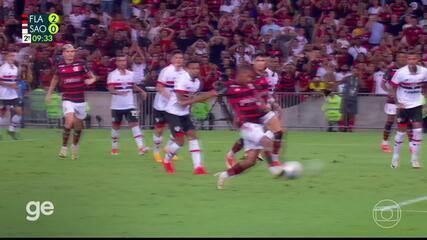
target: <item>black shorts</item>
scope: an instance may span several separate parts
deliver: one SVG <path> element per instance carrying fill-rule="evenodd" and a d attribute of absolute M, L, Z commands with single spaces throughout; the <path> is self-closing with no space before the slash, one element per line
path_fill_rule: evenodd
<path fill-rule="evenodd" d="M 156 125 L 160 125 L 162 126 L 166 124 L 166 113 L 165 111 L 161 111 L 154 109 L 153 108 L 154 124 Z"/>
<path fill-rule="evenodd" d="M 166 113 L 166 119 L 169 125 L 171 133 L 172 133 L 174 137 L 178 137 L 183 135 L 190 130 L 194 130 L 195 128 L 189 115 L 180 116 L 171 114 L 170 113 Z"/>
<path fill-rule="evenodd" d="M 423 120 L 422 116 L 422 112 L 423 106 L 418 106 L 413 108 L 407 109 L 399 109 L 397 115 L 397 123 L 400 124 L 407 124 L 415 122 L 420 122 L 420 124 Z"/>
<path fill-rule="evenodd" d="M 0 100 L 0 109 L 7 108 L 12 109 L 16 107 L 21 107 L 23 106 L 23 102 L 22 99 L 18 98 L 16 98 L 14 99 Z"/>
<path fill-rule="evenodd" d="M 119 124 L 122 122 L 123 118 L 126 118 L 127 122 L 130 123 L 138 122 L 138 111 L 132 108 L 133 109 L 116 110 L 112 109 L 111 111 L 112 115 L 112 123 L 115 124 Z"/>

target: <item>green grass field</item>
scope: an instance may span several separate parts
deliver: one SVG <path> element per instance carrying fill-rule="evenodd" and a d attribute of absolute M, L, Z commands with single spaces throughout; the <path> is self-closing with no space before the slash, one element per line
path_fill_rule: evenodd
<path fill-rule="evenodd" d="M 382 229 L 373 221 L 372 210 L 377 201 L 391 199 L 399 202 L 427 196 L 427 169 L 414 170 L 410 166 L 407 142 L 402 150 L 403 154 L 400 168 L 394 170 L 389 167 L 391 155 L 379 152 L 380 133 L 346 133 L 290 132 L 287 137 L 287 159 L 301 161 L 306 167 L 306 175 L 296 180 L 273 179 L 264 163 L 260 163 L 250 171 L 229 181 L 224 190 L 217 190 L 215 173 L 225 168 L 223 158 L 226 152 L 238 136 L 238 132 L 224 131 L 200 132 L 205 164 L 210 174 L 206 176 L 192 176 L 192 165 L 186 147 L 176 163 L 177 175 L 166 175 L 161 166 L 153 161 L 151 154 L 141 157 L 136 154 L 136 147 L 128 131 L 121 131 L 121 155 L 110 156 L 110 130 L 87 130 L 82 139 L 80 159 L 76 161 L 57 158 L 61 136 L 60 130 L 44 129 L 24 129 L 21 134 L 24 140 L 12 141 L 5 135 L 0 143 L 0 236 L 319 236 L 427 236 L 427 200 L 403 206 L 401 221 L 392 229 Z M 27 222 L 25 206 L 30 201 L 52 201 L 55 207 L 53 215 L 42 216 L 35 222 Z M 323 171 L 311 171 L 313 164 L 323 164 Z M 146 131 L 146 143 L 151 146 L 151 131 Z M 424 144 L 424 164 L 427 159 L 426 144 Z"/>

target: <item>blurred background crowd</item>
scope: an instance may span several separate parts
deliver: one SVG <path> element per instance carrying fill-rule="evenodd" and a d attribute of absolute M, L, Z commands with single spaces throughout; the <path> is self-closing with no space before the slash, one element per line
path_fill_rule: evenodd
<path fill-rule="evenodd" d="M 146 86 L 154 86 L 160 70 L 168 64 L 169 55 L 175 48 L 184 51 L 187 57 L 198 58 L 201 63 L 201 79 L 205 90 L 212 88 L 212 83 L 220 78 L 233 78 L 235 66 L 244 62 L 251 63 L 253 55 L 260 51 L 267 52 L 270 57 L 269 68 L 278 73 L 279 81 L 276 92 L 305 92 L 320 91 L 331 86 L 328 82 L 339 81 L 348 75 L 355 75 L 360 83 L 359 92 L 383 94 L 380 84 L 384 71 L 393 63 L 396 53 L 415 48 L 423 57 L 423 62 L 427 60 L 427 0 L 195 0 L 40 0 L 28 0 L 22 1 L 0 0 L 0 64 L 4 56 L 4 52 L 10 49 L 18 51 L 18 59 L 21 79 L 28 83 L 31 89 L 42 86 L 48 86 L 52 77 L 54 64 L 61 58 L 61 46 L 69 42 L 78 48 L 78 57 L 85 60 L 99 79 L 89 90 L 106 91 L 106 76 L 114 67 L 114 57 L 118 54 L 126 54 L 129 59 L 129 68 L 136 72 L 137 81 Z M 53 13 L 63 16 L 59 32 L 52 44 L 21 44 L 21 28 L 20 17 L 22 13 Z"/>

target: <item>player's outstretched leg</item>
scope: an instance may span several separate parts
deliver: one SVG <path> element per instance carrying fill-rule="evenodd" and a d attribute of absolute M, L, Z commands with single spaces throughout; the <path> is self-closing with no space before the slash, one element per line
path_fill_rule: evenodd
<path fill-rule="evenodd" d="M 265 124 L 265 125 L 269 131 L 273 132 L 273 146 L 272 153 L 273 161 L 279 161 L 279 159 L 282 143 L 283 134 L 284 130 L 282 128 L 281 123 L 279 119 L 276 115 L 273 115 Z"/>
<path fill-rule="evenodd" d="M 239 152 L 243 147 L 244 146 L 242 137 L 241 139 L 240 137 L 233 145 L 232 149 L 226 154 L 225 161 L 226 159 L 225 163 L 227 168 L 230 168 L 236 164 L 235 158 L 235 154 Z"/>
<path fill-rule="evenodd" d="M 423 133 L 422 128 L 413 128 L 412 130 L 413 134 L 412 141 L 412 146 L 413 148 L 411 152 L 411 163 L 413 168 L 421 168 L 421 165 L 419 161 L 419 156 L 420 148 L 422 141 Z"/>
<path fill-rule="evenodd" d="M 233 166 L 227 170 L 216 174 L 218 178 L 217 183 L 217 189 L 224 189 L 224 185 L 226 181 L 232 177 L 240 174 L 246 170 L 250 168 L 256 164 L 258 155 L 260 152 L 260 150 L 254 150 L 248 150 L 246 153 L 246 159 L 242 161 L 237 163 Z"/>

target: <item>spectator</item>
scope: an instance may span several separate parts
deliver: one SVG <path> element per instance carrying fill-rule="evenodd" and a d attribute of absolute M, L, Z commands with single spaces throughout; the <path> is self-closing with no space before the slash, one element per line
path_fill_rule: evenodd
<path fill-rule="evenodd" d="M 342 80 L 337 82 L 336 84 L 343 84 L 342 96 L 343 94 L 342 103 L 342 110 L 343 118 L 339 123 L 340 127 L 340 131 L 345 132 L 352 132 L 355 124 L 355 118 L 358 112 L 358 96 L 359 89 L 361 84 L 360 73 L 353 69 L 352 73 L 343 78 Z"/>
<path fill-rule="evenodd" d="M 385 29 L 383 24 L 378 22 L 377 19 L 377 15 L 371 15 L 367 24 L 366 25 L 370 34 L 369 41 L 368 39 L 369 44 L 374 45 L 379 45 L 382 40 L 384 33 L 384 31 Z"/>
<path fill-rule="evenodd" d="M 353 39 L 353 46 L 348 49 L 348 53 L 353 57 L 353 60 L 356 60 L 359 54 L 365 54 L 365 56 L 368 52 L 367 49 L 363 46 L 361 44 L 361 38 L 358 37 Z"/>

